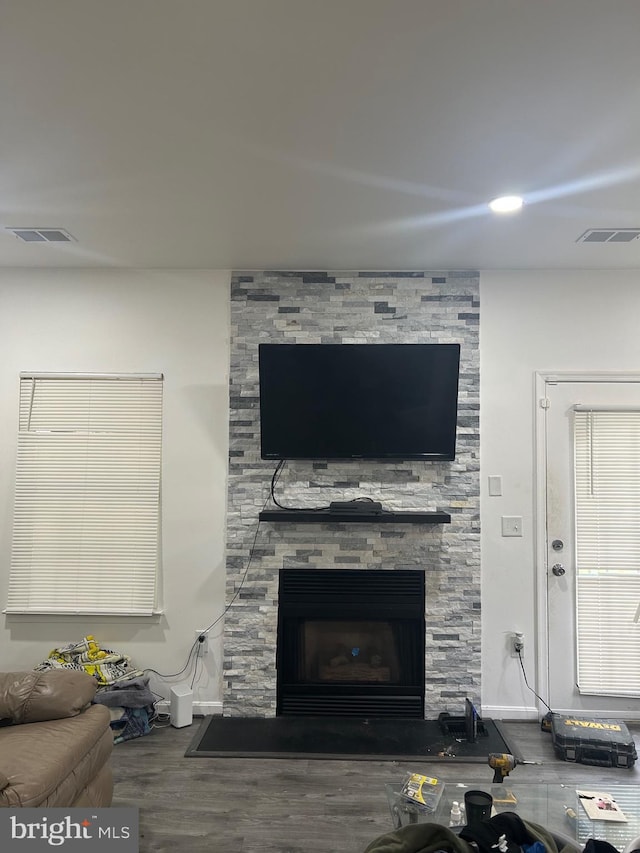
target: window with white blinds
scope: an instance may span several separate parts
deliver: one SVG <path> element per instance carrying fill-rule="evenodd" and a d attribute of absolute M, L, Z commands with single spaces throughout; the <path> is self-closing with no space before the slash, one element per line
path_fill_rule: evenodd
<path fill-rule="evenodd" d="M 19 430 L 13 538 L 7 613 L 150 615 L 156 610 L 159 556 L 163 376 L 142 376 L 22 374 L 20 378 Z"/>
<path fill-rule="evenodd" d="M 640 410 L 601 410 L 576 407 L 574 414 L 575 493 L 578 679 L 579 691 L 585 694 L 619 696 L 640 696 Z"/>

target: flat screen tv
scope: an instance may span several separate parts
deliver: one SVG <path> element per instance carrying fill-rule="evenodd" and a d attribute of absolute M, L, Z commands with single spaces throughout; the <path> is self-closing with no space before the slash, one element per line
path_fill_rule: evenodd
<path fill-rule="evenodd" d="M 431 460 L 453 460 L 455 456 L 460 344 L 260 344 L 259 354 L 261 457 L 265 459 L 347 460 L 352 459 L 392 460 L 414 459 Z"/>

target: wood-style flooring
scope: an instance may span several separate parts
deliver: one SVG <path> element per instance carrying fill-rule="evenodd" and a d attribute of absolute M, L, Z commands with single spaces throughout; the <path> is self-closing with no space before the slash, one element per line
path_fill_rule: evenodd
<path fill-rule="evenodd" d="M 149 735 L 114 746 L 112 762 L 115 782 L 114 806 L 138 806 L 140 819 L 140 853 L 317 853 L 361 853 L 373 839 L 391 829 L 392 825 L 383 784 L 396 781 L 409 772 L 424 772 L 446 780 L 490 784 L 494 773 L 487 765 L 456 762 L 337 761 L 333 760 L 281 759 L 185 758 L 184 753 L 203 721 L 196 718 L 190 727 L 176 729 L 170 726 L 154 729 Z M 512 781 L 579 783 L 597 788 L 608 784 L 640 782 L 639 763 L 630 769 L 603 768 L 565 762 L 555 757 L 550 735 L 541 731 L 538 723 L 504 723 L 503 727 L 526 761 L 512 772 Z M 636 744 L 640 747 L 640 725 L 629 727 Z"/>

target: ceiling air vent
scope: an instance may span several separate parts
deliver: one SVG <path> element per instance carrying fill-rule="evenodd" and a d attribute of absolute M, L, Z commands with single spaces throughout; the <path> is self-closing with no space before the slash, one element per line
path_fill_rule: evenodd
<path fill-rule="evenodd" d="M 19 239 L 24 242 L 33 243 L 37 242 L 41 243 L 46 242 L 52 243 L 73 242 L 75 239 L 69 232 L 61 228 L 18 228 L 10 227 L 5 229 L 12 233 Z"/>
<path fill-rule="evenodd" d="M 578 238 L 576 242 L 587 243 L 627 243 L 637 239 L 640 235 L 640 228 L 632 228 L 606 229 L 603 228 L 599 229 L 590 229 L 586 231 Z"/>

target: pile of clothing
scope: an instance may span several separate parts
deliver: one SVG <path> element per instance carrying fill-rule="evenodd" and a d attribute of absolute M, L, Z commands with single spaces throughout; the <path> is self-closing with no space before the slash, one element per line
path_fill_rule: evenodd
<path fill-rule="evenodd" d="M 617 853 L 616 848 L 606 841 L 589 838 L 584 845 L 570 836 L 554 832 L 539 824 L 523 819 L 516 812 L 502 812 L 490 818 L 466 825 L 458 832 L 437 823 L 416 823 L 406 825 L 378 837 L 366 847 L 364 853 Z"/>
<path fill-rule="evenodd" d="M 93 635 L 87 635 L 82 640 L 52 650 L 47 659 L 35 667 L 35 671 L 43 671 L 51 669 L 74 669 L 87 672 L 100 684 L 93 701 L 108 707 L 111 715 L 111 728 L 114 734 L 114 743 L 118 743 L 148 734 L 151 730 L 151 725 L 156 716 L 154 696 L 148 686 L 149 678 L 143 671 L 133 667 L 128 656 L 100 647 Z"/>

